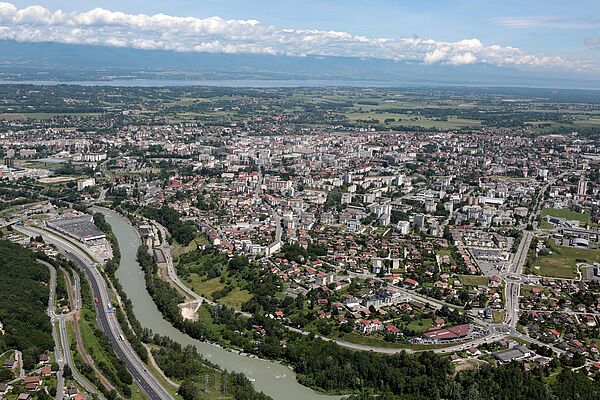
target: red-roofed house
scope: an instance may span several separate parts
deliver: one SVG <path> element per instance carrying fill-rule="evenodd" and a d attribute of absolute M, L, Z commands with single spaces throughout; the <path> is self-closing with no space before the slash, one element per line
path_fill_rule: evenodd
<path fill-rule="evenodd" d="M 383 330 L 383 325 L 381 321 L 376 319 L 372 320 L 357 320 L 358 328 L 361 332 L 361 333 L 365 334 Z"/>
<path fill-rule="evenodd" d="M 389 325 L 385 325 L 385 331 L 390 334 L 396 335 L 396 336 L 401 334 L 401 330 L 395 326 L 391 324 L 387 324 Z"/>
<path fill-rule="evenodd" d="M 407 278 L 403 281 L 407 284 L 413 287 L 413 288 L 418 286 L 418 282 L 410 278 Z"/>

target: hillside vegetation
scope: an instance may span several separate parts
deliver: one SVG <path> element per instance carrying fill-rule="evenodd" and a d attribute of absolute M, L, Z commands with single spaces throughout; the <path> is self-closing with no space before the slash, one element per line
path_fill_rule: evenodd
<path fill-rule="evenodd" d="M 5 334 L 0 336 L 0 353 L 10 349 L 17 349 L 23 352 L 24 368 L 29 369 L 34 367 L 40 354 L 53 348 L 53 341 L 51 333 L 51 324 L 46 313 L 49 294 L 49 272 L 47 268 L 36 261 L 34 255 L 29 251 L 17 245 L 0 239 L 0 295 L 0 320 L 4 326 Z"/>

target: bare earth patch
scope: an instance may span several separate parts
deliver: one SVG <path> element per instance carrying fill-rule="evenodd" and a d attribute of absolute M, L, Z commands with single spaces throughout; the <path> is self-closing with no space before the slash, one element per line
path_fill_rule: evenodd
<path fill-rule="evenodd" d="M 199 318 L 197 312 L 201 304 L 201 301 L 190 301 L 180 304 L 179 306 L 181 309 L 181 313 L 183 318 L 187 320 L 190 320 L 195 321 Z"/>

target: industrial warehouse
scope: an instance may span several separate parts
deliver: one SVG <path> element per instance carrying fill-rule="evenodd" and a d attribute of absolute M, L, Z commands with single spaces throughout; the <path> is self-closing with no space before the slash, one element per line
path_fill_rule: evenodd
<path fill-rule="evenodd" d="M 78 241 L 87 245 L 94 245 L 106 238 L 105 234 L 93 223 L 93 217 L 89 215 L 81 215 L 81 216 L 61 218 L 46 222 L 47 227 L 69 236 Z"/>

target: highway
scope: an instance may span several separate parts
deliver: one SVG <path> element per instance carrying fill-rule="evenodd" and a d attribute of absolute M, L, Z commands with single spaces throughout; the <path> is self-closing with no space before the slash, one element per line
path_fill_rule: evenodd
<path fill-rule="evenodd" d="M 511 335 L 518 335 L 516 328 L 519 317 L 519 298 L 521 282 L 523 279 L 523 269 L 526 262 L 528 253 L 533 237 L 533 232 L 529 231 L 523 230 L 523 235 L 509 269 L 502 277 L 506 283 L 505 290 L 505 317 L 504 322 L 510 329 Z M 543 207 L 544 192 L 566 173 L 563 173 L 548 181 L 538 192 L 536 197 L 534 210 L 530 215 L 528 220 L 530 224 L 534 224 Z"/>
<path fill-rule="evenodd" d="M 124 336 L 114 312 L 108 311 L 110 304 L 110 297 L 104 280 L 96 268 L 94 262 L 76 246 L 67 240 L 49 232 L 30 227 L 20 227 L 16 228 L 23 233 L 32 236 L 41 235 L 47 243 L 54 244 L 60 249 L 83 270 L 87 277 L 94 295 L 98 300 L 96 307 L 97 320 L 99 327 L 108 337 L 118 358 L 124 362 L 128 370 L 144 392 L 151 400 L 172 399 L 172 397 L 146 368 L 144 363 L 135 352 L 127 340 L 120 340 Z"/>
<path fill-rule="evenodd" d="M 519 317 L 519 295 L 523 268 L 527 259 L 528 252 L 533 236 L 532 232 L 524 231 L 524 233 L 508 271 L 503 277 L 506 283 L 505 290 L 505 324 L 509 326 L 512 334 L 516 333 L 516 327 Z"/>

